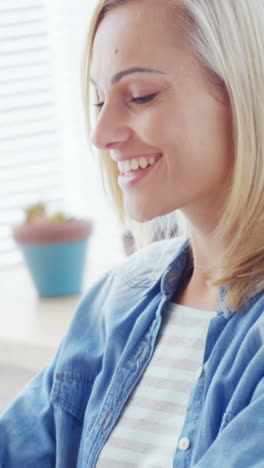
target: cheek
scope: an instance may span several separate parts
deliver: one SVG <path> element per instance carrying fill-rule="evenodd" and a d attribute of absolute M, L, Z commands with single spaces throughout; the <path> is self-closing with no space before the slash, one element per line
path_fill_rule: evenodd
<path fill-rule="evenodd" d="M 160 112 L 154 115 L 142 119 L 138 128 L 137 134 L 141 140 L 145 142 L 151 148 L 155 151 L 163 153 L 166 163 L 161 168 L 163 176 L 168 176 L 169 172 L 174 170 L 175 163 L 179 167 L 179 158 L 182 148 L 184 148 L 185 142 L 181 130 L 181 125 L 177 122 L 176 118 L 169 118 L 167 113 L 160 114 Z"/>
<path fill-rule="evenodd" d="M 207 138 L 209 151 L 208 149 L 207 154 L 210 152 L 214 157 L 214 164 L 218 166 L 219 173 L 226 176 L 231 172 L 233 164 L 234 158 L 233 130 L 233 126 L 231 114 L 229 107 L 221 106 L 216 109 L 215 115 L 212 116 L 211 120 L 208 124 L 208 133 Z"/>
<path fill-rule="evenodd" d="M 160 112 L 142 112 L 140 115 L 136 116 L 135 121 L 133 127 L 136 135 L 144 141 L 152 143 L 155 145 L 155 140 L 159 141 L 162 133 L 162 129 L 161 125 L 162 119 Z"/>
<path fill-rule="evenodd" d="M 197 163 L 206 168 L 207 164 L 209 169 L 218 169 L 220 172 L 230 167 L 233 157 L 233 152 L 232 119 L 230 115 L 229 107 L 219 103 L 212 102 L 210 106 L 201 109 L 200 113 L 192 116 L 189 120 L 188 125 L 181 129 L 184 143 L 188 147 L 190 152 L 193 156 L 192 160 L 194 164 Z"/>

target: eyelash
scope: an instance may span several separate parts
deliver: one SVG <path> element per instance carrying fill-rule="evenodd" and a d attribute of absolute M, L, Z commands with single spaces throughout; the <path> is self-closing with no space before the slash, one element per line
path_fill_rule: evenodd
<path fill-rule="evenodd" d="M 159 93 L 152 93 L 152 94 L 141 96 L 133 98 L 128 102 L 133 103 L 135 103 L 139 105 L 143 105 L 147 103 L 152 101 L 158 94 Z M 97 106 L 95 107 L 102 108 L 104 104 L 104 102 L 100 102 L 93 105 Z"/>

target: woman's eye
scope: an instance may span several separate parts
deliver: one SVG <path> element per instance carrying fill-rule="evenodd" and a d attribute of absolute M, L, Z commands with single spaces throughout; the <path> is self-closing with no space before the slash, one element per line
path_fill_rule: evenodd
<path fill-rule="evenodd" d="M 136 97 L 132 98 L 130 101 L 130 102 L 135 103 L 140 105 L 140 104 L 142 105 L 152 101 L 159 93 L 152 93 L 152 94 Z M 98 108 L 102 108 L 104 106 L 104 102 L 102 101 L 94 104 L 94 106 Z"/>
<path fill-rule="evenodd" d="M 138 104 L 144 104 L 152 101 L 158 94 L 159 93 L 152 93 L 152 94 L 136 97 L 132 98 L 131 101 L 132 102 Z"/>
<path fill-rule="evenodd" d="M 98 108 L 102 108 L 104 104 L 104 102 L 97 102 L 99 103 L 95 103 L 94 106 Z"/>

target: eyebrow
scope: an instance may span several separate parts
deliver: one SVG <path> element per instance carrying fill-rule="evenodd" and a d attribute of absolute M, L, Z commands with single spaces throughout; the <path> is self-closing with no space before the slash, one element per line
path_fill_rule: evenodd
<path fill-rule="evenodd" d="M 132 67 L 132 68 L 127 69 L 117 73 L 111 79 L 111 85 L 115 85 L 116 84 L 124 77 L 131 74 L 140 73 L 149 73 L 160 74 L 164 75 L 167 74 L 163 71 L 155 69 L 149 68 L 136 67 Z M 90 77 L 90 81 L 96 86 L 96 85 L 95 81 L 91 78 Z"/>

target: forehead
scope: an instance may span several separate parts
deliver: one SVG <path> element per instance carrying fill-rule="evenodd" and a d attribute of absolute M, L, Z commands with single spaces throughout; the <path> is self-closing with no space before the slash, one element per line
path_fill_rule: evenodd
<path fill-rule="evenodd" d="M 92 74 L 99 77 L 106 72 L 115 72 L 123 68 L 128 68 L 132 66 L 147 66 L 151 67 L 160 66 L 166 67 L 166 64 L 170 62 L 173 54 L 185 47 L 185 39 L 180 24 L 181 13 L 179 9 L 165 0 L 132 0 L 125 4 L 115 8 L 106 14 L 96 33 L 93 47 L 92 66 Z"/>

